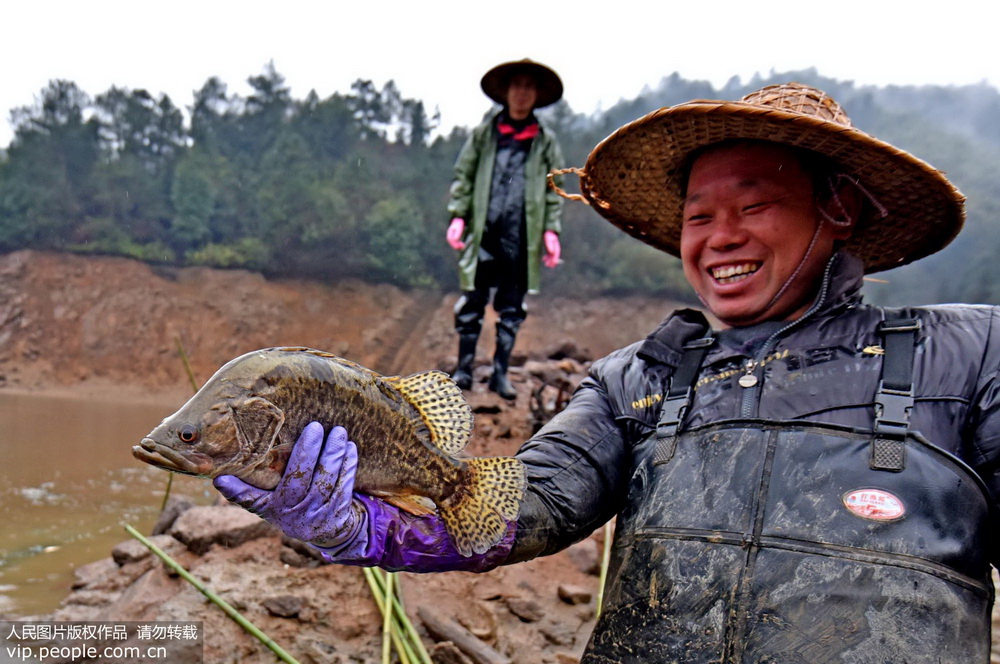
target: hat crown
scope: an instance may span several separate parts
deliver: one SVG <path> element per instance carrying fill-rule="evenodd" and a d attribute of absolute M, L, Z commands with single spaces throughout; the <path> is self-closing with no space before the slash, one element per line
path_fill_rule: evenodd
<path fill-rule="evenodd" d="M 816 88 L 793 82 L 785 84 L 771 85 L 744 96 L 741 102 L 776 110 L 808 116 L 842 125 L 848 128 L 852 126 L 851 120 L 845 111 L 834 99 L 824 92 Z"/>

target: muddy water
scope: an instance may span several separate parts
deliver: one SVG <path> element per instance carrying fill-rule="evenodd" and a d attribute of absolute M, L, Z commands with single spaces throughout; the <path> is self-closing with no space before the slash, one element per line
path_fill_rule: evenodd
<path fill-rule="evenodd" d="M 0 393 L 0 614 L 23 616 L 51 612 L 69 591 L 74 567 L 108 556 L 113 545 L 129 538 L 121 526 L 127 522 L 148 533 L 158 514 L 168 474 L 132 459 L 131 446 L 180 404 L 124 403 L 117 401 Z M 175 476 L 172 489 L 206 503 L 211 501 L 214 493 L 208 480 Z"/>

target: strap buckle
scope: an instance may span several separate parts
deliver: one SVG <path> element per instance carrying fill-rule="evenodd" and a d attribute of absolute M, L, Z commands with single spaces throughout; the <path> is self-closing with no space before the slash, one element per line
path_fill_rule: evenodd
<path fill-rule="evenodd" d="M 910 412 L 914 403 L 912 390 L 904 391 L 887 388 L 880 382 L 875 405 L 876 412 L 875 427 L 875 433 L 880 436 L 889 436 L 897 438 L 904 438 L 909 428 Z"/>

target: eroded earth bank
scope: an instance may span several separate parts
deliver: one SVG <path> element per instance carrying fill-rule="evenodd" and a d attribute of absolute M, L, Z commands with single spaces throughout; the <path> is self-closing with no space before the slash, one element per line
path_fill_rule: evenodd
<path fill-rule="evenodd" d="M 450 316 L 456 295 L 357 282 L 328 285 L 297 281 L 270 281 L 255 273 L 194 268 L 159 268 L 128 260 L 30 252 L 0 255 L 0 390 L 182 404 L 192 390 L 176 349 L 179 339 L 188 353 L 196 380 L 203 381 L 225 361 L 253 349 L 283 345 L 303 345 L 334 352 L 385 374 L 404 374 L 434 368 L 451 369 L 455 350 Z M 322 564 L 242 509 L 218 505 L 198 505 L 161 524 L 155 541 L 302 662 L 378 662 L 381 620 L 360 569 Z M 418 615 L 423 611 L 451 623 L 511 662 L 576 662 L 594 625 L 601 532 L 564 553 L 485 574 L 400 575 L 407 609 L 438 661 L 476 661 L 429 632 Z M 511 374 L 520 396 L 510 405 L 484 389 L 493 337 L 490 317 L 481 340 L 477 382 L 470 397 L 476 418 L 471 454 L 510 454 L 564 401 L 592 360 L 645 335 L 672 309 L 672 303 L 641 298 L 555 299 L 542 296 L 529 300 L 530 315 L 519 337 Z M 136 541 L 126 541 L 100 560 L 77 567 L 72 590 L 50 617 L 61 620 L 200 620 L 205 622 L 205 662 L 273 662 L 275 657 L 181 579 L 172 575 Z M 188 506 L 179 498 L 174 513 Z"/>

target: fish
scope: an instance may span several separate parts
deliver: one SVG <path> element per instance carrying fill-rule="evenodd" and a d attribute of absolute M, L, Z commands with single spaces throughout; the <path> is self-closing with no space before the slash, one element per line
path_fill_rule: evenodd
<path fill-rule="evenodd" d="M 297 437 L 308 422 L 319 421 L 328 432 L 332 426 L 343 426 L 359 451 L 354 491 L 384 499 L 415 515 L 439 514 L 457 550 L 464 556 L 486 552 L 504 537 L 509 522 L 516 520 L 527 483 L 524 463 L 513 457 L 473 457 L 462 454 L 473 431 L 473 414 L 460 389 L 445 372 L 433 370 L 406 376 L 386 376 L 328 352 L 305 347 L 279 347 L 252 351 L 227 362 L 175 413 L 166 418 L 131 450 L 136 459 L 173 472 L 210 478 L 229 473 L 260 489 L 274 489 L 281 479 Z"/>

